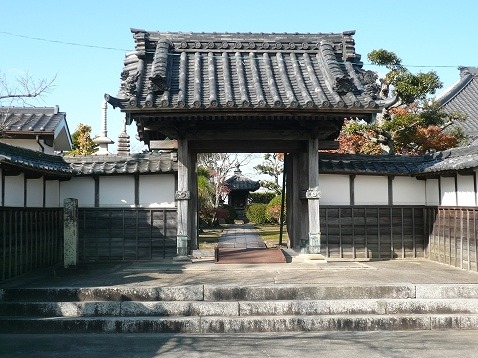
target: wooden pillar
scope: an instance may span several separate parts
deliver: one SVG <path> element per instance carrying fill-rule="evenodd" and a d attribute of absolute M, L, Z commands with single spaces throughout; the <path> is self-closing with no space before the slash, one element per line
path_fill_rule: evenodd
<path fill-rule="evenodd" d="M 309 226 L 308 235 L 301 244 L 301 252 L 309 254 L 316 254 L 320 253 L 320 237 L 321 239 L 320 226 L 319 201 L 320 197 L 319 185 L 318 148 L 318 138 L 311 138 L 308 142 L 308 189 L 306 193 L 306 197 L 308 206 L 308 222 Z"/>
<path fill-rule="evenodd" d="M 188 252 L 188 244 L 191 238 L 190 235 L 190 230 L 191 224 L 189 216 L 189 202 L 191 197 L 191 193 L 189 187 L 189 183 L 190 159 L 187 139 L 180 139 L 178 142 L 178 186 L 175 197 L 177 204 L 177 259 L 186 259 Z"/>
<path fill-rule="evenodd" d="M 189 204 L 189 213 L 188 217 L 190 218 L 189 223 L 190 241 L 189 250 L 198 249 L 198 205 L 197 182 L 197 174 L 196 169 L 197 157 L 197 153 L 191 153 L 189 157 L 190 161 L 189 180 L 190 186 L 189 186 L 191 194 Z"/>
<path fill-rule="evenodd" d="M 307 202 L 303 193 L 305 193 L 308 186 L 306 169 L 307 157 L 307 153 L 292 153 L 290 156 L 290 162 L 288 163 L 287 184 L 287 221 L 290 246 L 295 249 L 300 250 L 301 244 L 306 242 L 302 239 L 308 236 L 308 209 Z"/>

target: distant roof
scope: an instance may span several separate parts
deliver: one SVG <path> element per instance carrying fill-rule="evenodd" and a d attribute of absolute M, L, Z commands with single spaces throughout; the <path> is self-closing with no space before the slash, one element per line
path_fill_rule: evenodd
<path fill-rule="evenodd" d="M 71 137 L 66 120 L 66 112 L 59 112 L 59 106 L 53 107 L 0 107 L 0 117 L 2 124 L 4 137 L 19 138 L 34 138 L 38 137 L 45 140 L 51 139 L 55 151 L 64 151 L 71 150 L 72 144 Z"/>
<path fill-rule="evenodd" d="M 237 166 L 233 176 L 227 179 L 226 182 L 227 187 L 232 191 L 248 191 L 252 192 L 257 190 L 261 187 L 259 181 L 255 181 L 243 175 L 241 171 L 238 166 Z"/>
<path fill-rule="evenodd" d="M 175 153 L 164 152 L 164 153 L 131 154 L 128 156 L 106 155 L 74 156 L 63 156 L 65 162 L 69 164 L 73 173 L 75 176 L 88 175 L 102 175 L 127 174 L 140 173 L 138 174 L 177 172 L 177 157 Z"/>
<path fill-rule="evenodd" d="M 472 141 L 477 140 L 478 145 L 478 68 L 474 67 L 460 67 L 460 79 L 448 89 L 437 97 L 437 101 L 443 105 L 447 113 L 458 111 L 467 115 L 466 122 L 456 124 L 462 128 Z"/>
<path fill-rule="evenodd" d="M 47 176 L 64 177 L 71 177 L 71 170 L 69 165 L 65 162 L 61 156 L 55 155 L 51 155 L 36 151 L 6 144 L 4 143 L 0 143 L 0 166 L 3 167 L 5 165 L 10 168 L 16 168 L 22 171 L 40 173 Z"/>
<path fill-rule="evenodd" d="M 379 111 L 380 104 L 377 98 L 376 73 L 362 69 L 361 56 L 355 53 L 354 31 L 339 33 L 317 34 L 213 33 L 149 32 L 144 30 L 132 29 L 136 45 L 135 51 L 127 54 L 124 63 L 121 87 L 117 98 L 105 94 L 109 103 L 126 111 L 146 110 L 165 111 L 191 109 L 213 110 L 217 109 L 236 110 L 274 108 L 278 109 L 295 108 L 326 112 L 339 109 L 347 113 L 374 113 Z"/>
<path fill-rule="evenodd" d="M 478 169 L 478 146 L 469 146 L 467 147 L 454 148 L 448 150 L 427 155 L 423 157 L 424 162 L 421 167 L 420 173 L 434 173 L 453 172 L 470 169 Z"/>

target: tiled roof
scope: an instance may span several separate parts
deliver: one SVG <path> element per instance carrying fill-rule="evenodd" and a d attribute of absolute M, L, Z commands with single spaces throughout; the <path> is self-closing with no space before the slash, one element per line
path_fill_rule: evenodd
<path fill-rule="evenodd" d="M 58 176 L 71 176 L 71 170 L 69 165 L 65 162 L 61 156 L 51 155 L 36 151 L 19 147 L 9 145 L 4 143 L 0 143 L 0 166 L 5 165 L 18 168 L 22 170 L 40 172 L 47 175 Z"/>
<path fill-rule="evenodd" d="M 31 138 L 38 136 L 43 139 L 50 138 L 56 142 L 57 138 L 60 142 L 56 143 L 55 150 L 71 150 L 71 138 L 67 124 L 65 112 L 60 112 L 58 106 L 53 107 L 0 107 L 0 117 L 2 121 L 3 133 L 6 137 Z"/>
<path fill-rule="evenodd" d="M 236 170 L 233 176 L 227 179 L 226 182 L 227 187 L 231 190 L 240 190 L 255 191 L 259 189 L 260 185 L 259 181 L 255 181 L 243 175 L 240 170 Z"/>
<path fill-rule="evenodd" d="M 378 175 L 413 175 L 419 172 L 423 163 L 423 157 L 401 156 L 377 155 L 334 154 L 330 153 L 319 153 L 319 169 L 320 173 L 331 174 L 355 174 Z"/>
<path fill-rule="evenodd" d="M 175 153 L 150 153 L 146 154 L 132 154 L 128 156 L 107 155 L 103 156 L 98 156 L 94 155 L 88 156 L 65 156 L 64 159 L 70 166 L 75 176 L 86 175 L 129 174 L 137 173 L 142 174 L 168 172 L 177 172 L 177 157 Z"/>
<path fill-rule="evenodd" d="M 472 140 L 478 139 L 478 68 L 472 67 L 460 67 L 460 80 L 447 90 L 437 98 L 438 102 L 444 105 L 445 110 L 449 113 L 458 111 L 467 115 L 467 119 L 462 123 L 457 123 L 470 138 Z"/>
<path fill-rule="evenodd" d="M 423 163 L 420 170 L 420 173 L 434 173 L 455 171 L 478 168 L 478 146 L 470 146 L 464 147 L 456 148 L 432 154 L 423 157 Z"/>
<path fill-rule="evenodd" d="M 347 113 L 374 113 L 379 111 L 379 102 L 375 96 L 378 90 L 376 84 L 377 75 L 373 72 L 363 70 L 359 55 L 355 53 L 353 31 L 333 34 L 193 33 L 150 32 L 132 29 L 136 43 L 135 51 L 127 54 L 125 59 L 121 87 L 117 98 L 105 94 L 109 103 L 126 111 L 178 111 L 186 109 L 225 110 L 234 108 L 234 110 L 274 108 L 299 108 L 325 112 L 338 109 Z"/>
<path fill-rule="evenodd" d="M 478 168 L 478 146 L 463 147 L 456 148 L 423 156 L 399 156 L 377 155 L 363 155 L 320 153 L 319 158 L 319 169 L 320 173 L 331 174 L 355 174 L 378 175 L 405 175 L 416 176 L 468 170 Z"/>

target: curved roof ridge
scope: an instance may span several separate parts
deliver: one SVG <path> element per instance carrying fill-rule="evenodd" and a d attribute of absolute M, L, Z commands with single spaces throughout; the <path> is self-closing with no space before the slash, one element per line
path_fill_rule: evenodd
<path fill-rule="evenodd" d="M 474 78 L 478 73 L 478 68 L 475 74 L 469 71 L 470 67 L 459 67 L 460 71 L 460 79 L 458 80 L 446 90 L 442 93 L 436 97 L 436 100 L 439 104 L 444 105 L 446 104 L 462 91 Z"/>

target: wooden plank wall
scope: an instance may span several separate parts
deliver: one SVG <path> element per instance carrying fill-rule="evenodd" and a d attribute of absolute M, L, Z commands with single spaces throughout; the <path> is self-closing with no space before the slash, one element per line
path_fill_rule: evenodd
<path fill-rule="evenodd" d="M 99 261 L 117 261 L 150 260 L 176 256 L 176 246 L 177 214 L 175 209 L 139 209 L 133 208 L 129 209 L 101 208 L 79 208 L 79 242 L 80 262 Z"/>
<path fill-rule="evenodd" d="M 14 208 L 0 207 L 0 281 L 42 268 L 62 263 L 63 257 L 63 208 Z"/>
<path fill-rule="evenodd" d="M 429 235 L 430 239 L 429 248 L 429 259 L 452 266 L 472 271 L 478 271 L 477 256 L 478 250 L 477 237 L 478 207 L 436 207 L 434 208 L 427 208 L 428 214 L 427 214 L 430 230 Z"/>
<path fill-rule="evenodd" d="M 425 214 L 425 207 L 408 206 L 321 206 L 320 214 L 321 222 L 321 251 L 324 256 L 332 258 L 349 259 L 397 259 L 420 258 L 425 257 L 425 251 L 427 240 Z"/>

